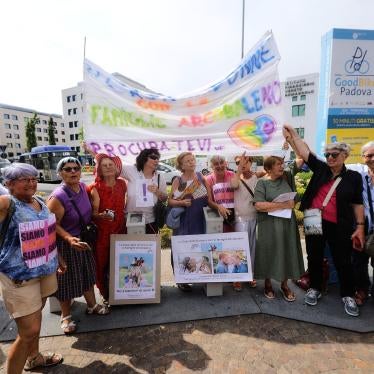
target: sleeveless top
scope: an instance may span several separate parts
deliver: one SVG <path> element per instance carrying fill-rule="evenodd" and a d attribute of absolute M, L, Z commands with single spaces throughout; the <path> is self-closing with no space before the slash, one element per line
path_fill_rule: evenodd
<path fill-rule="evenodd" d="M 37 199 L 41 206 L 41 211 L 38 212 L 26 203 L 19 200 L 13 196 L 9 196 L 15 202 L 15 210 L 10 222 L 3 246 L 0 250 L 0 271 L 12 280 L 27 280 L 51 274 L 57 271 L 58 264 L 57 255 L 51 259 L 45 264 L 32 268 L 28 268 L 22 254 L 21 245 L 19 234 L 19 224 L 21 223 L 47 219 L 51 213 L 49 211 L 46 205 L 39 199 Z"/>
<path fill-rule="evenodd" d="M 234 190 L 230 183 L 231 178 L 236 174 L 231 171 L 227 170 L 226 169 L 223 182 L 217 182 L 216 177 L 213 173 L 207 176 L 206 179 L 207 183 L 212 189 L 214 201 L 218 204 L 223 206 L 226 208 L 234 208 Z"/>
<path fill-rule="evenodd" d="M 125 207 L 126 182 L 122 179 L 117 178 L 114 186 L 112 187 L 107 186 L 105 182 L 101 180 L 95 182 L 88 186 L 88 191 L 90 191 L 95 187 L 97 191 L 100 199 L 99 211 L 97 212 L 102 213 L 106 209 L 114 210 L 115 214 L 114 221 L 105 220 L 101 219 L 94 220 L 99 227 L 99 229 L 108 229 L 112 233 L 122 233 L 125 225 L 124 211 Z"/>
<path fill-rule="evenodd" d="M 75 208 L 70 200 L 70 198 L 64 190 L 65 188 L 68 189 L 72 197 L 72 198 L 80 212 L 85 224 L 88 224 L 91 220 L 92 209 L 90 201 L 85 184 L 81 182 L 79 184 L 81 190 L 77 193 L 64 184 L 58 187 L 52 192 L 51 197 L 57 198 L 63 206 L 65 210 L 65 212 L 60 224 L 63 229 L 73 236 L 79 236 L 81 229 L 80 223 L 79 216 Z"/>

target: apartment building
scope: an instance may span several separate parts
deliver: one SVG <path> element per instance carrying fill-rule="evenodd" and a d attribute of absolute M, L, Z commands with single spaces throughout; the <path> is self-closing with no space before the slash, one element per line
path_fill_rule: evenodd
<path fill-rule="evenodd" d="M 40 120 L 36 127 L 36 132 L 37 146 L 49 144 L 48 131 L 48 123 L 51 116 L 53 120 L 56 144 L 67 145 L 69 144 L 68 138 L 66 130 L 66 126 L 61 115 L 41 112 L 31 109 L 4 104 L 0 104 L 0 144 L 2 152 L 6 153 L 7 159 L 12 160 L 17 159 L 21 154 L 27 152 L 26 141 L 26 126 L 28 119 L 33 117 L 35 112 Z"/>

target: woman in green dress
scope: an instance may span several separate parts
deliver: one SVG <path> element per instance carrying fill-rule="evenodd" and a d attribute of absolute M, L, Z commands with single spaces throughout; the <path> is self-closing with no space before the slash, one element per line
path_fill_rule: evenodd
<path fill-rule="evenodd" d="M 287 200 L 282 202 L 273 202 L 279 195 L 295 191 L 294 175 L 298 172 L 298 168 L 302 166 L 302 160 L 298 160 L 292 163 L 290 169 L 284 170 L 284 159 L 276 156 L 270 156 L 264 160 L 264 168 L 268 175 L 263 179 L 259 180 L 256 186 L 254 200 L 256 209 L 258 213 L 257 220 L 258 224 L 255 261 L 255 279 L 265 279 L 264 295 L 270 299 L 275 299 L 275 293 L 272 287 L 271 278 L 281 282 L 280 290 L 285 300 L 290 302 L 295 301 L 296 297 L 287 285 L 288 279 L 298 279 L 300 275 L 304 272 L 304 266 L 299 234 L 295 214 L 293 210 L 295 203 L 294 199 Z M 271 215 L 276 211 L 286 209 L 291 210 L 291 218 L 287 218 Z"/>

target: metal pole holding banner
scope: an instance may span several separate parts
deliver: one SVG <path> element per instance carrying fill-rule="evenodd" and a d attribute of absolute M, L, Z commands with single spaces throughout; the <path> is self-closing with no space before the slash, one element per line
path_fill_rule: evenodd
<path fill-rule="evenodd" d="M 241 55 L 241 59 L 243 59 L 244 55 L 244 40 L 245 22 L 245 0 L 242 0 L 242 36 Z"/>

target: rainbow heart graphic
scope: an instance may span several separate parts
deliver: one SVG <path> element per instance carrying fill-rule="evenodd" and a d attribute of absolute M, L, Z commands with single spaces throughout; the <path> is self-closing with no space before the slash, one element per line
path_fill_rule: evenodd
<path fill-rule="evenodd" d="M 264 144 L 268 143 L 275 132 L 277 127 L 276 120 L 269 115 L 264 114 L 254 119 L 243 119 L 236 122 L 228 129 L 228 134 L 234 143 L 241 147 L 252 149 L 256 149 L 261 148 Z"/>

